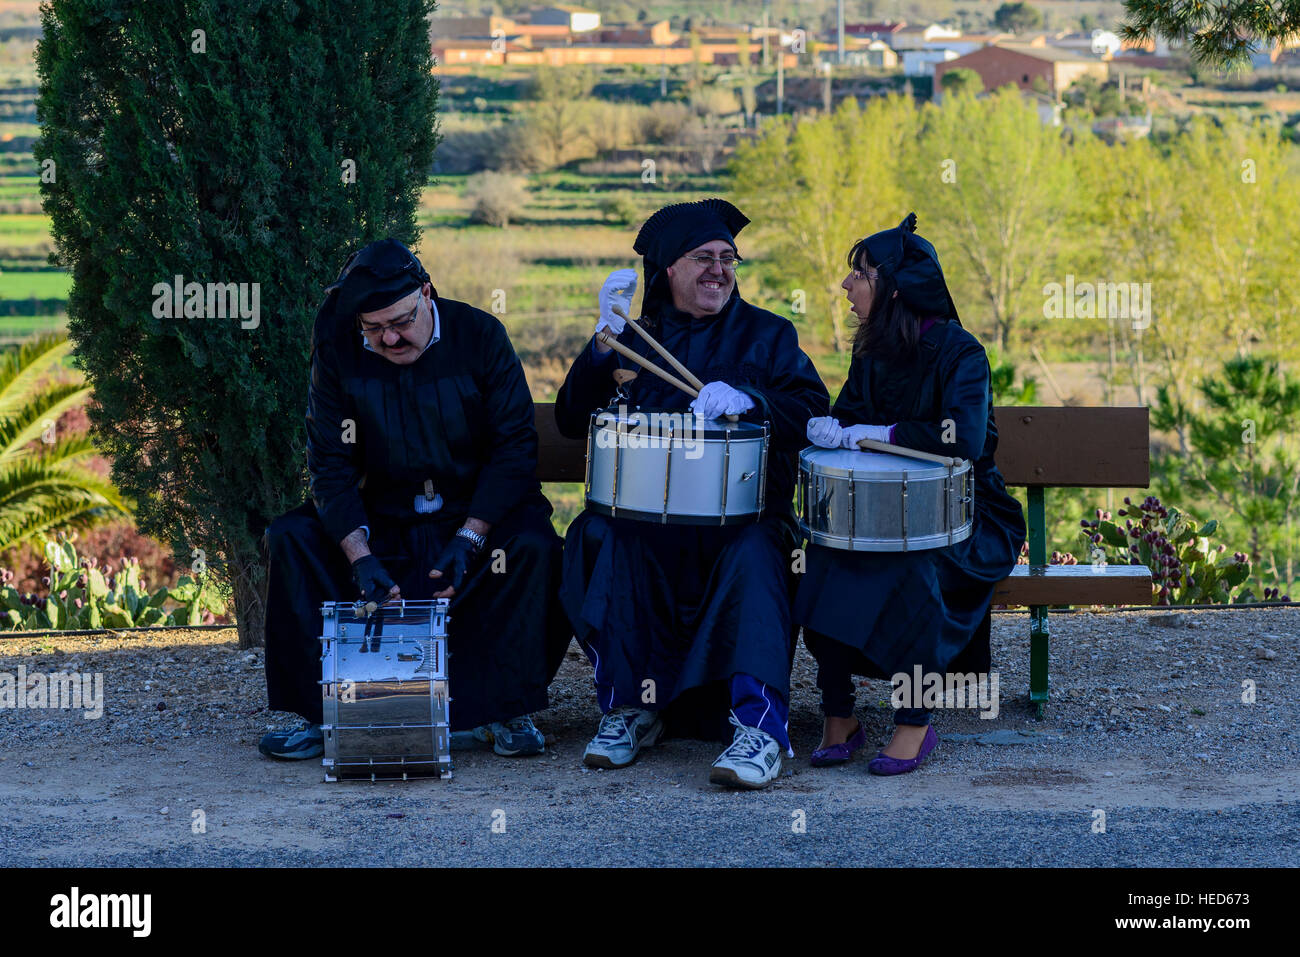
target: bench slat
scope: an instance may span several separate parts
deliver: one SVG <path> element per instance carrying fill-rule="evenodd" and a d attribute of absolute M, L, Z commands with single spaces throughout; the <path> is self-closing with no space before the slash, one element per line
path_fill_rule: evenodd
<path fill-rule="evenodd" d="M 998 465 L 1008 484 L 1074 487 L 1140 488 L 1149 485 L 1148 409 L 1143 408 L 1043 407 L 996 407 L 999 432 Z M 544 482 L 582 482 L 585 474 L 585 439 L 571 440 L 560 435 L 556 426 L 552 403 L 535 403 L 535 419 L 539 440 L 538 478 Z"/>
<path fill-rule="evenodd" d="M 999 438 L 996 462 L 1008 484 L 1065 487 L 1144 488 L 1149 485 L 1149 416 L 1147 407 L 995 407 Z"/>
<path fill-rule="evenodd" d="M 1151 578 L 1150 570 L 1146 566 L 1114 565 L 1096 567 L 1089 565 L 1054 565 L 1042 566 L 1016 565 L 1010 576 L 995 587 L 993 603 L 1009 605 L 1144 605 L 1152 603 Z"/>

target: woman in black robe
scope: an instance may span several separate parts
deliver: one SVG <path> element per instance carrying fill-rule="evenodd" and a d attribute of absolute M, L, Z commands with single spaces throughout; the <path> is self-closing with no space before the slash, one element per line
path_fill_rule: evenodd
<path fill-rule="evenodd" d="M 1009 496 L 994 460 L 997 442 L 987 357 L 981 344 L 961 326 L 933 246 L 915 234 L 915 213 L 898 226 L 855 243 L 847 259 L 851 271 L 842 284 L 860 321 L 848 377 L 829 418 L 809 420 L 808 437 L 817 446 L 855 448 L 863 437 L 973 462 L 974 516 L 971 537 L 949 547 L 907 552 L 856 552 L 809 545 L 807 570 L 796 597 L 793 617 L 804 628 L 805 644 L 818 661 L 824 723 L 823 741 L 813 756 L 814 765 L 842 763 L 865 743 L 865 731 L 854 718 L 854 674 L 886 679 L 896 674 L 963 672 L 987 673 L 990 663 L 990 607 L 994 586 L 1011 571 L 1026 535 L 1021 505 Z M 894 738 L 868 767 L 873 773 L 896 774 L 914 770 L 938 743 L 926 708 L 897 708 Z"/>

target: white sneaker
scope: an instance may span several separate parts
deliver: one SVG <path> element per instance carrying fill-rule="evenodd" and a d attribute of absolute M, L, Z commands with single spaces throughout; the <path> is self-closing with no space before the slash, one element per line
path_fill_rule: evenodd
<path fill-rule="evenodd" d="M 585 750 L 582 761 L 590 767 L 612 769 L 624 767 L 635 761 L 641 748 L 653 746 L 658 740 L 663 730 L 663 722 L 655 712 L 629 707 L 618 707 L 603 716 L 597 733 Z"/>
<path fill-rule="evenodd" d="M 713 764 L 710 774 L 710 783 L 742 788 L 757 789 L 765 787 L 779 775 L 781 766 L 781 748 L 773 737 L 760 729 L 742 725 L 733 713 L 729 721 L 736 728 L 732 744 L 725 750 Z"/>

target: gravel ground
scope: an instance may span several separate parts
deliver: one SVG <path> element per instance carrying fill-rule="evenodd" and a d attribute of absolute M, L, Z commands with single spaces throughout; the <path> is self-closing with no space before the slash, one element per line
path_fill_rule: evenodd
<path fill-rule="evenodd" d="M 535 717 L 554 740 L 544 757 L 509 760 L 483 750 L 457 751 L 453 781 L 324 784 L 319 762 L 272 762 L 254 750 L 261 734 L 292 719 L 266 709 L 261 653 L 237 650 L 233 632 L 162 631 L 152 636 L 0 639 L 0 672 L 103 672 L 106 713 L 99 721 L 56 710 L 0 710 L 0 864 L 37 865 L 805 865 L 1295 866 L 1300 860 L 1300 702 L 1291 691 L 1300 675 L 1300 608 L 1211 612 L 1063 614 L 1052 616 L 1052 701 L 1041 723 L 1029 711 L 1027 616 L 994 615 L 994 654 L 1003 700 L 996 720 L 982 720 L 974 710 L 938 713 L 941 747 L 919 772 L 893 780 L 871 777 L 861 754 L 848 767 L 812 770 L 806 758 L 821 736 L 812 661 L 800 647 L 793 677 L 791 736 L 798 757 L 786 760 L 780 781 L 761 793 L 734 793 L 709 786 L 706 772 L 720 745 L 688 740 L 667 741 L 624 772 L 589 771 L 579 759 L 599 717 L 590 693 L 590 669 L 572 648 L 552 689 L 552 708 Z M 888 739 L 888 684 L 866 681 L 859 693 L 860 713 L 874 740 Z M 1246 681 L 1254 683 L 1256 702 L 1242 703 Z"/>

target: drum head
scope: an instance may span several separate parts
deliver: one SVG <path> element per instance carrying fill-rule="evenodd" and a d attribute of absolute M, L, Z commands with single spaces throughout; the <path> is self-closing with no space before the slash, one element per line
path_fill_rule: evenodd
<path fill-rule="evenodd" d="M 595 414 L 595 427 L 615 429 L 622 432 L 639 431 L 650 435 L 663 434 L 670 429 L 674 435 L 689 431 L 693 438 L 706 439 L 723 439 L 729 437 L 733 440 L 759 437 L 763 432 L 764 426 L 742 421 L 732 422 L 726 419 L 706 419 L 687 409 L 678 409 L 620 406 L 616 409 L 607 409 Z"/>
<path fill-rule="evenodd" d="M 851 474 L 857 478 L 895 478 L 905 471 L 909 478 L 920 479 L 945 476 L 948 472 L 947 467 L 929 461 L 885 453 L 842 449 L 830 449 L 813 447 L 803 450 L 800 455 L 801 469 L 838 477 L 847 477 Z M 955 470 L 959 473 L 969 468 L 969 463 L 964 463 Z"/>

